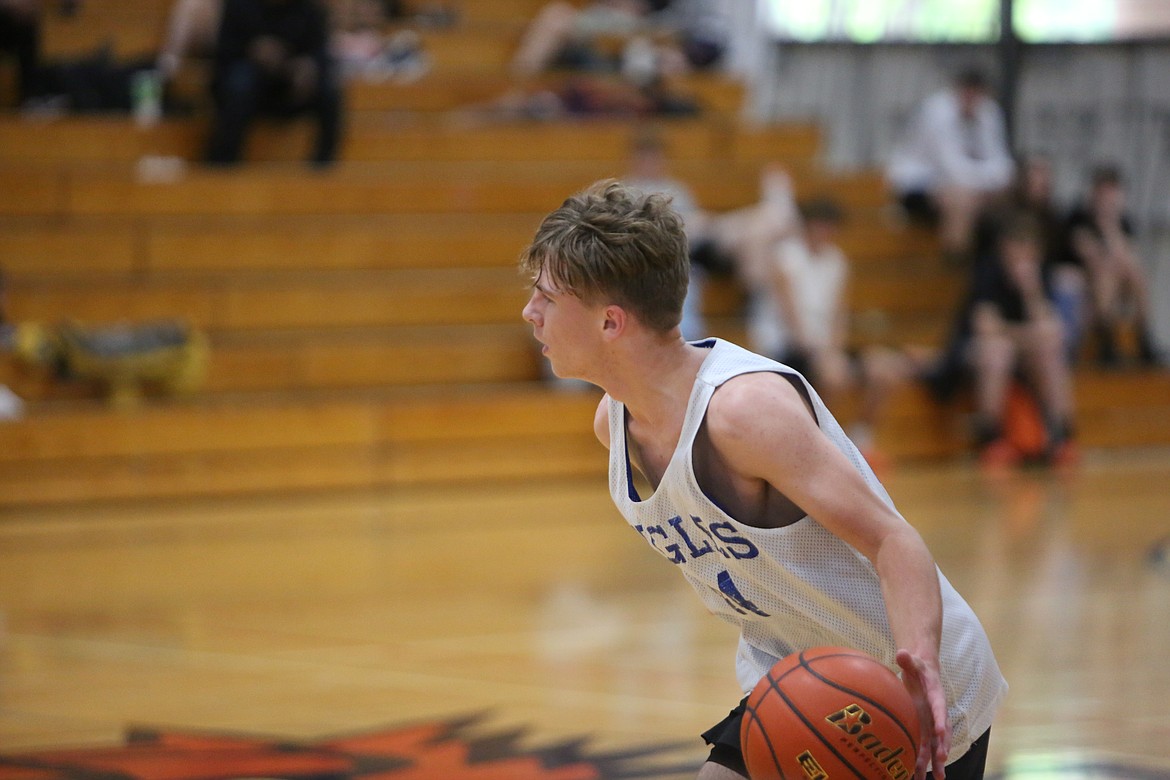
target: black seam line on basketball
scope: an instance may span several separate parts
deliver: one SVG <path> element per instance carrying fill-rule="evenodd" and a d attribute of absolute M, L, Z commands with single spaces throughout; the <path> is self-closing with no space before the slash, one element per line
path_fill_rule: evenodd
<path fill-rule="evenodd" d="M 907 738 L 916 752 L 918 748 L 918 737 L 911 735 L 906 727 L 898 716 L 883 705 L 862 693 L 837 683 L 817 672 L 805 658 L 804 651 L 799 655 L 800 665 L 807 671 L 822 682 L 831 687 L 864 701 L 887 716 Z M 822 655 L 810 660 L 819 660 L 823 658 L 838 658 L 842 657 L 857 658 L 867 662 L 876 664 L 882 668 L 889 669 L 875 659 L 866 658 L 853 654 L 839 653 L 830 655 Z"/>
<path fill-rule="evenodd" d="M 787 780 L 784 770 L 773 746 L 767 731 L 755 710 L 750 704 L 745 704 L 745 716 L 749 716 L 758 726 L 759 732 L 763 737 L 772 758 L 773 765 L 780 774 L 780 780 Z M 741 744 L 741 754 L 746 746 Z M 745 766 L 746 764 L 746 753 L 745 755 Z"/>
<path fill-rule="evenodd" d="M 789 708 L 805 725 L 808 731 L 818 739 L 841 763 L 847 769 L 860 780 L 866 780 L 865 776 L 856 770 L 847 758 L 843 755 L 821 734 L 819 730 L 778 686 L 775 678 L 768 673 L 769 687 L 786 702 Z M 803 651 L 800 656 L 800 662 L 804 664 Z"/>
<path fill-rule="evenodd" d="M 838 683 L 821 675 L 810 665 L 811 661 L 805 659 L 804 650 L 800 655 L 801 665 L 810 673 L 826 684 L 838 690 L 856 697 L 868 703 L 878 710 L 886 714 L 889 718 L 909 740 L 911 745 L 917 749 L 917 737 L 911 735 L 898 716 L 880 703 L 859 692 Z M 876 664 L 880 667 L 888 671 L 888 667 L 873 658 L 868 658 L 849 653 L 837 653 L 829 655 L 822 655 L 810 660 L 814 661 L 824 658 L 838 658 L 842 657 L 857 658 L 867 662 Z"/>

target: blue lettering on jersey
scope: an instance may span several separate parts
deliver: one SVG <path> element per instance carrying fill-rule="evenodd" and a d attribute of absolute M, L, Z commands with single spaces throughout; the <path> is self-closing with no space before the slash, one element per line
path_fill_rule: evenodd
<path fill-rule="evenodd" d="M 682 526 L 683 522 L 683 518 L 676 516 L 668 521 L 669 525 L 675 529 L 686 546 L 692 559 L 696 559 L 706 554 L 715 551 L 710 539 L 704 541 L 702 547 L 696 547 L 691 538 Z"/>
<path fill-rule="evenodd" d="M 759 549 L 748 539 L 735 533 L 734 527 L 729 522 L 718 522 L 710 525 L 709 531 L 730 548 L 731 555 L 738 559 L 749 559 L 759 556 Z"/>
<path fill-rule="evenodd" d="M 645 536 L 652 546 L 659 552 L 669 559 L 673 563 L 678 564 L 685 563 L 686 557 L 682 552 L 680 546 L 676 543 L 672 543 L 660 548 L 654 541 L 653 536 L 658 535 L 667 540 L 670 538 L 666 530 L 661 526 L 650 526 L 645 528 Z"/>
<path fill-rule="evenodd" d="M 739 589 L 732 580 L 728 572 L 724 571 L 718 574 L 717 581 L 720 594 L 731 607 L 741 614 L 753 613 L 763 617 L 769 617 L 769 614 L 760 609 L 740 593 Z"/>
<path fill-rule="evenodd" d="M 662 525 L 649 526 L 635 525 L 635 529 L 658 552 L 676 564 L 685 563 L 688 559 L 695 560 L 709 553 L 717 552 L 725 558 L 749 559 L 759 556 L 759 550 L 750 540 L 738 534 L 732 524 L 727 522 L 718 522 L 707 525 L 702 518 L 690 516 L 691 525 L 701 533 L 697 534 L 692 530 L 688 532 L 685 518 L 677 516 L 667 521 L 670 531 Z"/>
<path fill-rule="evenodd" d="M 704 525 L 704 521 L 700 517 L 691 516 L 691 521 L 703 534 L 707 536 L 713 545 L 715 550 L 719 552 L 723 557 L 727 558 L 731 557 L 730 553 L 726 550 L 715 535 Z"/>

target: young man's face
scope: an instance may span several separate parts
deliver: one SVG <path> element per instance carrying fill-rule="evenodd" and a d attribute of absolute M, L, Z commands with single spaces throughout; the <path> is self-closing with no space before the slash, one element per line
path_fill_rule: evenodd
<path fill-rule="evenodd" d="M 533 326 L 534 337 L 542 344 L 542 355 L 549 360 L 554 373 L 561 378 L 583 378 L 591 357 L 598 344 L 598 335 L 601 331 L 602 317 L 599 306 L 590 306 L 575 295 L 559 289 L 543 270 L 533 284 L 532 293 L 522 312 L 523 318 Z"/>

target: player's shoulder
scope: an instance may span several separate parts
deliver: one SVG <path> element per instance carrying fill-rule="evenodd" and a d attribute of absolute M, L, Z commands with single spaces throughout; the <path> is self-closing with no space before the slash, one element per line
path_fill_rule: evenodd
<path fill-rule="evenodd" d="M 760 371 L 736 375 L 720 385 L 713 394 L 707 408 L 706 423 L 710 434 L 718 438 L 725 436 L 740 437 L 773 425 L 783 425 L 794 416 L 807 416 L 805 402 L 792 382 L 800 379 L 790 379 L 778 372 Z"/>

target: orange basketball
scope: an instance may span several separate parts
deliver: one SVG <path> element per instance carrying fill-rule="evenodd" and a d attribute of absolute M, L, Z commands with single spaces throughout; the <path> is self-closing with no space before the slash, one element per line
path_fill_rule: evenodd
<path fill-rule="evenodd" d="M 848 647 L 818 647 L 788 656 L 775 664 L 748 696 L 741 727 L 741 744 L 751 780 L 862 778 L 869 780 L 908 780 L 914 776 L 919 735 L 919 721 L 914 701 L 897 675 L 873 657 Z"/>

